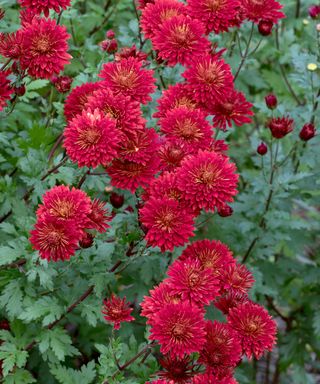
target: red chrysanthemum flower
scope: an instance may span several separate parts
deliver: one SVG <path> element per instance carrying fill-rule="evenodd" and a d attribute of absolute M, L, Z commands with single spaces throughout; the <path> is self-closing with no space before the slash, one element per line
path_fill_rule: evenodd
<path fill-rule="evenodd" d="M 29 75 L 36 78 L 43 78 L 48 79 L 55 74 L 59 74 L 63 69 L 65 65 L 70 63 L 72 56 L 67 53 L 68 49 L 67 41 L 70 36 L 67 32 L 65 27 L 56 24 L 55 20 L 40 18 L 42 19 L 33 19 L 31 24 L 26 25 L 23 30 L 23 50 L 24 54 L 21 58 L 21 67 L 28 70 Z"/>
<path fill-rule="evenodd" d="M 188 151 L 185 144 L 178 140 L 176 140 L 173 142 L 166 140 L 161 146 L 158 153 L 160 160 L 162 170 L 167 171 L 172 171 L 176 168 L 180 166 L 182 161 L 188 153 Z"/>
<path fill-rule="evenodd" d="M 169 85 L 168 89 L 164 90 L 161 96 L 157 101 L 158 105 L 157 109 L 158 111 L 153 116 L 157 118 L 161 118 L 165 117 L 168 112 L 175 108 L 184 107 L 192 110 L 193 109 L 199 108 L 198 103 L 191 97 L 187 83 L 178 83 L 174 85 Z"/>
<path fill-rule="evenodd" d="M 168 283 L 168 280 L 165 280 L 156 287 L 149 292 L 150 296 L 144 296 L 144 300 L 140 305 L 142 309 L 141 315 L 148 318 L 147 324 L 152 324 L 153 319 L 162 308 L 167 304 L 177 304 L 181 302 L 181 294 L 173 292 L 171 288 Z"/>
<path fill-rule="evenodd" d="M 130 315 L 133 310 L 126 301 L 126 296 L 122 299 L 113 294 L 108 300 L 104 300 L 104 305 L 102 311 L 105 320 L 114 324 L 114 329 L 119 331 L 121 322 L 130 322 L 136 319 Z"/>
<path fill-rule="evenodd" d="M 192 260 L 188 259 L 185 261 L 175 261 L 168 270 L 169 283 L 173 291 L 182 295 L 182 299 L 191 301 L 198 305 L 207 305 L 218 296 L 219 290 L 219 280 L 214 277 L 211 269 L 203 268 L 199 260 Z"/>
<path fill-rule="evenodd" d="M 155 34 L 161 27 L 164 22 L 171 19 L 171 18 L 185 13 L 185 8 L 184 4 L 179 1 L 175 0 L 157 0 L 153 3 L 148 3 L 144 9 L 143 9 L 140 21 L 140 25 L 143 32 L 146 38 L 153 38 Z"/>
<path fill-rule="evenodd" d="M 0 71 L 0 110 L 1 112 L 6 105 L 8 100 L 10 100 L 11 96 L 14 91 L 10 86 L 11 82 L 10 81 L 7 77 L 10 73 L 9 71 Z"/>
<path fill-rule="evenodd" d="M 190 358 L 187 356 L 181 359 L 174 357 L 166 356 L 159 361 L 164 370 L 157 373 L 159 377 L 163 378 L 167 380 L 172 381 L 176 384 L 187 384 L 194 375 Z"/>
<path fill-rule="evenodd" d="M 242 349 L 237 334 L 225 323 L 206 321 L 206 342 L 200 354 L 199 362 L 211 368 L 214 375 L 221 378 L 230 375 L 230 371 L 237 365 L 241 358 Z"/>
<path fill-rule="evenodd" d="M 274 0 L 241 0 L 241 6 L 243 11 L 246 18 L 258 24 L 260 20 L 268 20 L 274 22 L 272 23 L 277 23 L 279 19 L 284 18 L 285 14 L 280 11 L 283 7 L 280 3 Z"/>
<path fill-rule="evenodd" d="M 23 7 L 31 9 L 36 12 L 35 13 L 40 15 L 43 12 L 46 17 L 48 17 L 50 9 L 54 10 L 56 13 L 60 13 L 61 9 L 62 10 L 68 9 L 66 8 L 70 6 L 70 0 L 19 0 L 19 4 Z"/>
<path fill-rule="evenodd" d="M 166 61 L 169 66 L 174 66 L 179 63 L 183 65 L 186 65 L 192 62 L 195 57 L 200 56 L 210 51 L 211 45 L 207 39 L 203 37 L 205 31 L 202 23 L 187 16 L 181 15 L 171 18 L 163 23 L 152 39 L 154 49 L 158 51 L 158 57 Z"/>
<path fill-rule="evenodd" d="M 146 128 L 144 130 L 134 131 L 125 135 L 122 140 L 120 146 L 119 155 L 122 159 L 145 165 L 147 164 L 157 150 L 159 146 L 159 137 L 155 130 Z"/>
<path fill-rule="evenodd" d="M 161 251 L 169 250 L 172 251 L 177 246 L 181 246 L 188 242 L 190 237 L 194 236 L 193 230 L 194 232 L 193 214 L 186 210 L 175 200 L 167 198 L 157 199 L 151 197 L 140 211 L 140 216 L 141 222 L 147 229 L 146 239 L 147 243 L 153 247 L 160 247 Z"/>
<path fill-rule="evenodd" d="M 140 9 L 141 10 L 145 8 L 147 4 L 152 3 L 154 3 L 155 0 L 136 0 L 138 4 L 138 9 Z"/>
<path fill-rule="evenodd" d="M 81 229 L 86 228 L 88 221 L 88 216 L 91 212 L 92 208 L 92 204 L 90 199 L 85 192 L 82 191 L 73 187 L 71 189 L 67 186 L 62 185 L 56 186 L 46 192 L 43 196 L 43 205 L 40 205 L 37 211 L 37 215 L 40 219 L 44 215 L 48 215 L 55 218 L 60 221 L 65 223 L 66 227 L 69 223 Z"/>
<path fill-rule="evenodd" d="M 232 253 L 228 247 L 224 244 L 219 241 L 206 239 L 197 241 L 196 241 L 189 245 L 182 253 L 178 259 L 183 261 L 190 260 L 198 260 L 204 268 L 210 268 L 214 276 L 219 276 L 226 267 L 235 263 L 235 260 Z"/>
<path fill-rule="evenodd" d="M 207 34 L 213 31 L 217 34 L 221 32 L 227 31 L 230 27 L 234 26 L 234 21 L 237 16 L 240 4 L 239 0 L 188 0 L 188 12 L 190 16 L 201 21 L 205 25 Z"/>
<path fill-rule="evenodd" d="M 151 330 L 150 340 L 158 340 L 161 346 L 160 351 L 164 354 L 168 354 L 173 357 L 183 358 L 185 354 L 189 354 L 195 352 L 199 352 L 203 347 L 205 340 L 205 326 L 204 315 L 201 309 L 186 302 L 182 302 L 178 304 L 168 304 L 162 308 L 154 318 Z"/>
<path fill-rule="evenodd" d="M 223 269 L 220 277 L 221 289 L 221 293 L 229 292 L 233 292 L 246 293 L 250 290 L 253 285 L 255 281 L 252 274 L 245 265 L 239 263 L 230 265 Z"/>
<path fill-rule="evenodd" d="M 111 178 L 111 184 L 117 188 L 130 190 L 133 194 L 139 186 L 146 187 L 148 186 L 158 171 L 159 167 L 159 160 L 156 154 L 153 155 L 146 165 L 138 163 L 131 161 L 118 159 L 114 160 L 111 164 L 106 170 Z"/>
<path fill-rule="evenodd" d="M 173 383 L 166 381 L 168 380 L 162 379 L 158 379 L 160 380 L 155 380 L 151 382 L 149 381 L 144 384 L 171 384 Z"/>
<path fill-rule="evenodd" d="M 35 10 L 30 8 L 28 8 L 20 10 L 20 14 L 19 16 L 21 24 L 23 27 L 27 27 L 29 25 L 27 24 L 32 24 L 33 19 L 35 19 L 39 20 L 40 18 L 40 16 L 36 14 L 36 12 Z"/>
<path fill-rule="evenodd" d="M 214 303 L 215 307 L 219 309 L 221 311 L 226 315 L 229 313 L 230 309 L 238 306 L 250 300 L 247 294 L 239 292 L 240 291 L 229 291 L 231 292 L 226 292 L 223 296 L 219 296 Z"/>
<path fill-rule="evenodd" d="M 184 199 L 189 201 L 191 206 L 195 209 L 203 209 L 207 211 L 224 206 L 224 204 L 233 201 L 233 197 L 237 192 L 237 186 L 238 176 L 235 172 L 236 168 L 234 164 L 230 162 L 228 158 L 218 153 L 200 150 L 197 155 L 190 156 L 184 159 L 180 167 L 177 171 L 178 177 L 178 185 L 182 192 Z"/>
<path fill-rule="evenodd" d="M 237 333 L 241 341 L 243 350 L 243 351 L 250 360 L 254 356 L 258 359 L 260 358 L 265 350 L 271 351 L 276 341 L 276 337 L 277 327 L 275 322 L 268 313 L 266 309 L 259 305 L 251 302 L 248 302 L 231 309 L 227 317 L 228 323 Z"/>
<path fill-rule="evenodd" d="M 212 128 L 206 119 L 206 115 L 198 109 L 189 109 L 185 107 L 179 107 L 168 112 L 166 116 L 160 120 L 161 131 L 165 134 L 168 139 L 173 142 L 178 139 L 180 142 L 184 143 L 188 153 L 196 153 L 200 149 L 208 149 L 210 145 L 212 136 Z"/>
<path fill-rule="evenodd" d="M 158 178 L 153 180 L 149 187 L 149 188 L 143 196 L 144 200 L 148 200 L 151 197 L 158 199 L 162 199 L 164 197 L 172 199 L 181 202 L 181 198 L 182 194 L 180 190 L 177 186 L 177 179 L 175 173 L 163 172 Z"/>
<path fill-rule="evenodd" d="M 196 58 L 187 70 L 182 75 L 188 82 L 190 86 L 190 91 L 193 92 L 192 95 L 197 101 L 205 104 L 209 102 L 213 103 L 217 101 L 225 100 L 233 89 L 233 77 L 231 71 L 230 66 L 222 60 L 217 59 L 213 56 L 205 55 L 204 56 Z"/>
<path fill-rule="evenodd" d="M 223 140 L 212 140 L 211 145 L 211 151 L 219 153 L 225 155 L 225 152 L 227 152 L 229 148 L 228 144 Z"/>
<path fill-rule="evenodd" d="M 85 83 L 72 89 L 71 93 L 68 96 L 65 101 L 64 110 L 64 114 L 67 121 L 82 113 L 91 95 L 96 91 L 103 87 L 102 81 L 94 83 Z"/>
<path fill-rule="evenodd" d="M 70 258 L 75 252 L 78 246 L 78 243 L 82 235 L 82 232 L 75 223 L 67 223 L 54 216 L 46 215 L 42 215 L 38 220 L 31 232 L 30 241 L 34 249 L 38 250 L 41 258 L 54 261 L 60 261 L 69 260 Z"/>
<path fill-rule="evenodd" d="M 289 133 L 293 131 L 294 125 L 294 120 L 287 116 L 288 117 L 274 118 L 273 118 L 269 121 L 268 126 L 270 130 L 273 137 L 277 139 L 280 139 L 284 137 Z"/>
<path fill-rule="evenodd" d="M 82 114 L 75 117 L 68 124 L 64 131 L 64 135 L 65 139 L 63 144 L 66 149 L 68 155 L 72 161 L 77 163 L 80 168 L 84 166 L 96 168 L 99 165 L 106 165 L 112 161 L 117 156 L 119 143 L 120 139 L 119 134 L 119 130 L 117 129 L 115 120 L 104 115 L 97 109 L 93 111 L 89 109 L 82 112 Z"/>
<path fill-rule="evenodd" d="M 147 70 L 142 68 L 142 63 L 138 60 L 132 57 L 116 62 L 112 62 L 104 64 L 102 70 L 99 75 L 104 81 L 104 84 L 112 90 L 116 94 L 120 93 L 130 98 L 143 104 L 146 104 L 153 99 L 149 96 L 155 91 L 155 79 L 153 76 L 153 70 Z"/>
<path fill-rule="evenodd" d="M 243 93 L 232 90 L 225 100 L 221 101 L 218 101 L 213 104 L 206 106 L 210 114 L 214 115 L 213 121 L 213 125 L 218 128 L 225 131 L 232 126 L 232 120 L 236 126 L 241 126 L 252 121 L 253 120 L 249 117 L 253 115 L 252 109 L 253 105 L 247 101 Z"/>
<path fill-rule="evenodd" d="M 148 54 L 144 52 L 137 49 L 135 45 L 130 46 L 132 47 L 122 47 L 120 51 L 120 52 L 115 53 L 115 61 L 120 61 L 123 59 L 127 59 L 130 57 L 132 57 L 141 62 L 144 64 L 147 62 Z"/>
<path fill-rule="evenodd" d="M 15 60 L 19 60 L 23 54 L 23 37 L 24 35 L 21 29 L 17 31 L 10 33 L 0 33 L 0 54 L 5 57 L 11 59 Z"/>
<path fill-rule="evenodd" d="M 109 227 L 108 223 L 111 219 L 111 216 L 110 216 L 108 211 L 105 206 L 105 202 L 101 201 L 98 199 L 94 199 L 91 206 L 91 212 L 89 213 L 88 218 L 90 220 L 89 224 L 87 228 L 90 229 L 94 229 L 101 233 L 104 233 Z"/>
<path fill-rule="evenodd" d="M 145 121 L 142 116 L 140 104 L 121 94 L 114 95 L 110 89 L 106 88 L 101 88 L 88 97 L 88 100 L 85 104 L 85 109 L 90 108 L 93 110 L 97 108 L 107 116 L 115 119 L 117 123 L 117 128 L 125 132 L 131 133 L 140 130 L 144 130 Z"/>
<path fill-rule="evenodd" d="M 238 383 L 233 377 L 229 377 L 221 379 L 219 379 L 211 373 L 205 373 L 203 374 L 199 374 L 195 376 L 194 377 L 192 383 L 193 384 L 238 384 Z"/>

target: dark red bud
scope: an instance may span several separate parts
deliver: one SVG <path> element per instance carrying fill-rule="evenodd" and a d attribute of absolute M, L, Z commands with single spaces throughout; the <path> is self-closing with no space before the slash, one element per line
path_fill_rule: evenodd
<path fill-rule="evenodd" d="M 278 103 L 277 97 L 273 94 L 268 94 L 270 95 L 265 96 L 265 102 L 268 108 L 272 110 L 276 108 Z"/>
<path fill-rule="evenodd" d="M 108 53 L 115 53 L 118 49 L 118 44 L 116 39 L 111 39 L 113 40 L 105 40 L 100 43 L 101 48 Z"/>
<path fill-rule="evenodd" d="M 308 123 L 304 125 L 299 134 L 300 139 L 304 141 L 307 141 L 311 139 L 315 136 L 316 132 L 316 128 L 315 127 L 312 123 Z"/>
<path fill-rule="evenodd" d="M 19 86 L 15 88 L 14 87 L 15 94 L 18 96 L 23 96 L 25 94 L 26 90 L 26 88 L 24 84 L 23 84 Z"/>
<path fill-rule="evenodd" d="M 80 241 L 79 242 L 80 247 L 86 249 L 86 248 L 90 248 L 93 244 L 94 240 L 94 236 L 92 234 L 85 232 L 82 237 Z"/>
<path fill-rule="evenodd" d="M 261 143 L 257 148 L 257 153 L 262 156 L 263 156 L 268 152 L 268 148 L 266 144 L 262 142 Z"/>
<path fill-rule="evenodd" d="M 233 210 L 229 205 L 225 204 L 224 206 L 219 208 L 217 211 L 219 216 L 223 217 L 227 217 L 232 215 L 233 214 Z"/>
<path fill-rule="evenodd" d="M 268 36 L 272 33 L 273 23 L 272 21 L 266 20 L 261 20 L 258 25 L 258 29 L 260 34 L 263 36 Z"/>
<path fill-rule="evenodd" d="M 112 192 L 110 196 L 110 202 L 114 208 L 118 208 L 118 209 L 122 207 L 124 203 L 124 196 L 122 195 L 120 195 L 114 192 Z"/>
<path fill-rule="evenodd" d="M 106 38 L 109 39 L 113 39 L 115 38 L 115 34 L 113 30 L 111 29 L 107 31 L 106 34 Z"/>
<path fill-rule="evenodd" d="M 318 5 L 311 5 L 308 10 L 309 16 L 313 19 L 317 19 L 320 13 L 320 6 Z"/>
<path fill-rule="evenodd" d="M 71 77 L 67 76 L 55 76 L 51 78 L 51 82 L 52 82 L 59 93 L 66 93 L 70 91 L 71 85 L 71 84 L 73 80 Z"/>
<path fill-rule="evenodd" d="M 7 330 L 9 331 L 10 329 L 10 325 L 8 321 L 9 320 L 4 319 L 0 321 L 0 329 Z"/>

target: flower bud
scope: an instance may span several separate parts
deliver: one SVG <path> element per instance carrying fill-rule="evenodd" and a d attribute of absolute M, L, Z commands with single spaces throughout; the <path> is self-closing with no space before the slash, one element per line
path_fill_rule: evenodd
<path fill-rule="evenodd" d="M 84 249 L 89 248 L 93 245 L 94 237 L 92 234 L 85 232 L 84 233 L 80 241 L 79 242 L 79 246 Z"/>
<path fill-rule="evenodd" d="M 273 137 L 277 139 L 280 139 L 284 137 L 289 133 L 293 131 L 294 122 L 295 121 L 288 116 L 286 117 L 277 118 L 273 118 L 269 121 L 268 125 L 268 129 L 269 128 Z"/>
<path fill-rule="evenodd" d="M 51 78 L 51 82 L 52 82 L 59 93 L 66 93 L 70 91 L 71 85 L 71 84 L 73 80 L 71 77 L 67 76 L 56 76 Z"/>
<path fill-rule="evenodd" d="M 105 40 L 100 43 L 100 45 L 103 51 L 106 51 L 108 53 L 114 53 L 116 52 L 118 48 L 118 44 L 116 39 L 111 39 L 113 40 Z"/>
<path fill-rule="evenodd" d="M 107 31 L 106 34 L 106 38 L 109 39 L 113 39 L 115 38 L 115 34 L 113 30 L 111 29 Z"/>
<path fill-rule="evenodd" d="M 227 217 L 232 215 L 233 213 L 233 209 L 228 205 L 226 204 L 222 207 L 218 208 L 218 210 L 217 211 L 219 216 L 223 217 Z"/>
<path fill-rule="evenodd" d="M 15 94 L 18 96 L 23 96 L 25 94 L 26 90 L 26 88 L 24 84 L 23 84 L 19 86 L 14 88 Z"/>
<path fill-rule="evenodd" d="M 277 97 L 273 94 L 268 94 L 270 95 L 265 96 L 265 102 L 268 108 L 272 110 L 276 108 L 278 103 Z"/>
<path fill-rule="evenodd" d="M 308 141 L 314 137 L 316 133 L 316 131 L 315 127 L 312 123 L 308 123 L 304 125 L 299 134 L 300 139 L 304 141 Z"/>
<path fill-rule="evenodd" d="M 258 29 L 259 33 L 263 36 L 268 36 L 272 33 L 273 23 L 272 21 L 266 20 L 261 20 L 258 25 Z"/>
<path fill-rule="evenodd" d="M 0 321 L 0 329 L 6 330 L 10 331 L 10 325 L 8 321 L 9 320 L 3 319 L 1 320 Z"/>
<path fill-rule="evenodd" d="M 118 209 L 122 207 L 124 203 L 124 196 L 122 195 L 120 195 L 114 192 L 112 192 L 110 196 L 110 202 L 114 208 L 118 208 Z"/>
<path fill-rule="evenodd" d="M 257 148 L 257 153 L 262 156 L 263 156 L 268 152 L 268 148 L 266 144 L 262 142 L 261 142 L 259 146 Z"/>
<path fill-rule="evenodd" d="M 309 16 L 313 19 L 317 19 L 320 13 L 320 6 L 318 5 L 311 5 L 308 10 Z"/>

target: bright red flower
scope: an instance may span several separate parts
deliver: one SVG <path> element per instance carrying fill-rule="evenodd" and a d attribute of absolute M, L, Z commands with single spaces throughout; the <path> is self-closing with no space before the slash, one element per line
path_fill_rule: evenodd
<path fill-rule="evenodd" d="M 119 331 L 121 322 L 130 322 L 136 319 L 130 315 L 133 310 L 126 301 L 126 296 L 122 299 L 113 294 L 108 300 L 104 300 L 104 305 L 102 311 L 105 320 L 114 324 L 114 329 Z"/>
<path fill-rule="evenodd" d="M 161 168 L 165 171 L 172 171 L 176 168 L 180 166 L 182 161 L 188 153 L 186 145 L 180 141 L 176 140 L 173 142 L 166 140 L 161 146 L 158 153 L 160 160 L 161 164 Z"/>
<path fill-rule="evenodd" d="M 178 304 L 168 304 L 162 308 L 154 318 L 151 330 L 150 340 L 158 340 L 161 346 L 160 351 L 164 354 L 168 354 L 173 357 L 183 358 L 185 354 L 189 354 L 195 352 L 199 352 L 203 347 L 205 340 L 205 325 L 204 316 L 202 310 L 195 306 L 194 306 L 187 302 L 182 302 Z"/>
<path fill-rule="evenodd" d="M 316 129 L 314 125 L 315 124 L 309 123 L 304 124 L 304 125 L 299 133 L 299 135 L 300 139 L 304 141 L 308 141 L 313 138 L 316 134 Z"/>
<path fill-rule="evenodd" d="M 71 93 L 68 96 L 65 101 L 64 110 L 64 114 L 67 121 L 82 113 L 89 99 L 92 94 L 103 86 L 101 81 L 94 83 L 85 83 L 72 89 Z"/>
<path fill-rule="evenodd" d="M 142 10 L 143 9 L 144 9 L 147 4 L 150 3 L 154 3 L 155 0 L 137 0 L 138 5 L 138 9 Z"/>
<path fill-rule="evenodd" d="M 171 19 L 172 17 L 180 15 L 185 13 L 185 8 L 184 4 L 179 1 L 175 0 L 157 0 L 153 3 L 150 3 L 146 5 L 142 11 L 140 22 L 141 28 L 146 38 L 153 38 L 156 32 L 160 29 L 164 22 Z"/>
<path fill-rule="evenodd" d="M 66 149 L 68 155 L 72 161 L 77 163 L 79 167 L 85 166 L 94 168 L 100 165 L 106 165 L 112 161 L 117 156 L 118 152 L 120 139 L 115 120 L 104 115 L 97 109 L 93 111 L 89 109 L 82 112 L 82 114 L 75 117 L 68 124 L 64 131 L 64 135 L 65 139 L 63 144 Z"/>
<path fill-rule="evenodd" d="M 231 309 L 227 317 L 228 323 L 237 333 L 241 341 L 243 350 L 243 351 L 250 360 L 254 356 L 258 359 L 260 358 L 265 350 L 271 351 L 276 342 L 276 337 L 277 327 L 275 322 L 268 313 L 266 309 L 259 305 L 251 302 L 247 302 Z"/>
<path fill-rule="evenodd" d="M 21 29 L 17 31 L 10 33 L 0 33 L 0 54 L 5 57 L 8 58 L 15 60 L 19 60 L 23 54 L 23 37 L 24 35 L 22 30 Z"/>
<path fill-rule="evenodd" d="M 194 58 L 210 51 L 211 44 L 207 39 L 203 37 L 205 31 L 202 23 L 187 16 L 181 15 L 171 18 L 163 23 L 159 30 L 155 32 L 152 42 L 155 50 L 157 50 L 160 58 L 166 61 L 169 66 L 174 66 L 179 63 L 185 65 L 191 63 Z"/>
<path fill-rule="evenodd" d="M 149 292 L 150 296 L 144 296 L 144 301 L 140 304 L 142 309 L 141 315 L 148 318 L 147 323 L 152 325 L 153 320 L 157 315 L 158 312 L 167 304 L 177 304 L 181 302 L 181 294 L 173 292 L 169 284 L 168 285 L 168 280 L 165 280 L 156 287 Z"/>
<path fill-rule="evenodd" d="M 219 290 L 219 280 L 214 277 L 211 269 L 202 267 L 200 261 L 187 259 L 186 261 L 175 261 L 168 270 L 169 283 L 174 293 L 181 293 L 183 300 L 189 300 L 198 305 L 207 305 L 218 296 Z"/>
<path fill-rule="evenodd" d="M 30 241 L 34 249 L 38 250 L 41 258 L 50 261 L 60 261 L 69 260 L 70 258 L 75 252 L 78 246 L 78 243 L 82 236 L 82 232 L 75 223 L 67 223 L 54 216 L 43 214 L 38 220 L 30 234 L 31 234 Z"/>
<path fill-rule="evenodd" d="M 268 125 L 268 129 L 269 128 L 273 137 L 277 139 L 280 139 L 284 137 L 289 133 L 293 131 L 294 125 L 294 120 L 288 116 L 286 117 L 277 118 L 273 118 L 269 121 Z"/>
<path fill-rule="evenodd" d="M 219 33 L 227 31 L 230 27 L 234 26 L 234 21 L 237 16 L 240 3 L 239 0 L 188 0 L 188 12 L 191 17 L 199 20 L 205 25 L 207 34 L 213 31 L 218 34 Z"/>
<path fill-rule="evenodd" d="M 148 186 L 158 171 L 159 165 L 159 159 L 155 154 L 146 165 L 138 163 L 131 161 L 118 159 L 114 160 L 111 164 L 106 170 L 111 178 L 111 184 L 115 187 L 122 189 L 126 189 L 134 193 L 139 186 L 145 187 Z"/>
<path fill-rule="evenodd" d="M 192 153 L 196 153 L 200 149 L 208 149 L 212 136 L 212 129 L 206 118 L 205 113 L 198 109 L 189 109 L 185 107 L 179 107 L 168 112 L 166 116 L 160 120 L 161 131 L 165 134 L 168 139 L 173 142 L 178 139 L 185 144 L 185 147 L 189 154 Z"/>
<path fill-rule="evenodd" d="M 224 206 L 225 203 L 233 201 L 233 197 L 237 192 L 236 188 L 239 175 L 235 174 L 236 168 L 234 164 L 230 162 L 228 158 L 218 153 L 200 150 L 198 154 L 190 156 L 184 159 L 180 167 L 177 171 L 178 177 L 178 185 L 182 192 L 185 200 L 189 201 L 191 206 L 195 209 L 203 209 L 209 211 Z"/>
<path fill-rule="evenodd" d="M 11 73 L 8 71 L 0 71 L 0 110 L 1 112 L 6 105 L 8 100 L 10 100 L 11 96 L 14 91 L 11 87 L 11 83 L 9 79 L 6 77 Z"/>
<path fill-rule="evenodd" d="M 23 50 L 24 54 L 21 58 L 21 65 L 22 69 L 27 69 L 30 76 L 37 78 L 43 78 L 48 79 L 55 74 L 59 74 L 63 69 L 65 65 L 70 63 L 72 56 L 67 53 L 68 49 L 67 41 L 70 36 L 67 32 L 65 27 L 56 24 L 55 20 L 41 18 L 39 19 L 33 19 L 31 24 L 26 25 L 23 30 Z"/>
<path fill-rule="evenodd" d="M 200 354 L 199 362 L 211 368 L 214 375 L 221 378 L 225 376 L 229 376 L 231 370 L 237 365 L 241 358 L 242 349 L 237 334 L 225 323 L 206 321 L 206 342 Z"/>
<path fill-rule="evenodd" d="M 249 103 L 246 99 L 243 93 L 234 90 L 229 93 L 226 99 L 207 106 L 210 114 L 214 115 L 213 122 L 214 127 L 216 127 L 226 132 L 228 126 L 230 129 L 233 121 L 236 126 L 241 126 L 247 123 L 251 123 L 252 119 L 249 117 L 253 115 L 252 109 L 253 104 Z"/>
<path fill-rule="evenodd" d="M 104 81 L 104 84 L 112 90 L 116 94 L 120 93 L 130 98 L 143 104 L 146 104 L 153 99 L 149 96 L 155 91 L 155 79 L 153 76 L 153 70 L 147 70 L 142 68 L 142 63 L 138 60 L 130 56 L 128 59 L 123 59 L 118 62 L 112 62 L 104 64 L 102 70 L 99 75 Z"/>
<path fill-rule="evenodd" d="M 145 200 L 151 197 L 158 199 L 160 199 L 164 197 L 172 199 L 181 202 L 181 197 L 182 195 L 180 191 L 177 186 L 177 179 L 175 173 L 163 172 L 158 178 L 153 180 L 148 190 L 147 191 L 146 196 L 143 196 Z"/>
<path fill-rule="evenodd" d="M 66 8 L 70 6 L 70 0 L 18 0 L 19 4 L 23 7 L 31 9 L 36 12 L 35 13 L 40 15 L 43 12 L 46 18 L 47 16 L 48 18 L 50 9 L 54 10 L 56 13 L 60 13 L 62 9 L 63 10 L 68 9 Z"/>
<path fill-rule="evenodd" d="M 187 70 L 182 75 L 187 81 L 189 83 L 190 89 L 193 93 L 192 96 L 196 101 L 204 103 L 214 103 L 218 101 L 225 100 L 233 89 L 233 77 L 231 71 L 230 66 L 222 60 L 217 59 L 213 56 L 205 55 L 204 56 L 196 58 Z"/>
<path fill-rule="evenodd" d="M 211 143 L 211 151 L 219 153 L 225 155 L 225 152 L 227 152 L 229 148 L 228 144 L 223 140 L 212 140 Z"/>
<path fill-rule="evenodd" d="M 283 7 L 280 3 L 274 0 L 241 0 L 242 9 L 246 18 L 258 24 L 261 19 L 266 20 L 272 21 L 273 23 L 277 23 L 279 19 L 284 18 L 285 14 L 280 11 Z"/>
<path fill-rule="evenodd" d="M 205 374 L 200 374 L 196 375 L 193 379 L 192 384 L 238 384 L 238 382 L 232 377 L 230 377 L 224 378 L 220 380 L 215 377 L 212 373 L 203 373 Z"/>
<path fill-rule="evenodd" d="M 221 281 L 220 280 L 221 288 L 221 292 L 237 292 L 245 294 L 250 290 L 253 285 L 255 281 L 252 274 L 245 265 L 239 263 L 230 265 L 223 269 L 220 277 Z"/>
<path fill-rule="evenodd" d="M 120 52 L 117 52 L 115 55 L 115 61 L 120 61 L 123 59 L 127 59 L 130 57 L 132 57 L 141 62 L 144 64 L 147 62 L 148 54 L 144 52 L 137 49 L 135 45 L 130 46 L 132 47 L 125 47 L 121 48 Z"/>
<path fill-rule="evenodd" d="M 89 218 L 90 222 L 87 228 L 92 229 L 94 229 L 101 233 L 105 232 L 109 226 L 107 223 L 111 220 L 111 217 L 106 207 L 105 206 L 105 202 L 101 201 L 98 199 L 94 199 L 91 205 L 91 211 L 89 215 L 88 216 L 88 220 Z"/>
<path fill-rule="evenodd" d="M 71 77 L 67 76 L 54 76 L 51 80 L 52 83 L 55 87 L 59 93 L 66 93 L 70 91 L 71 85 L 73 80 Z"/>
<path fill-rule="evenodd" d="M 93 110 L 97 108 L 107 116 L 116 120 L 117 128 L 127 133 L 133 133 L 138 130 L 144 130 L 145 122 L 142 116 L 141 108 L 139 103 L 130 99 L 130 98 L 120 94 L 115 95 L 109 88 L 100 88 L 87 98 L 88 100 L 85 105 L 85 109 L 90 108 Z"/>
<path fill-rule="evenodd" d="M 59 221 L 64 222 L 66 226 L 75 226 L 81 229 L 86 228 L 88 221 L 88 216 L 91 212 L 92 208 L 92 204 L 90 199 L 85 192 L 82 191 L 73 187 L 71 189 L 67 186 L 61 184 L 60 186 L 56 186 L 46 192 L 43 196 L 43 205 L 40 205 L 37 211 L 37 215 L 40 219 L 44 215 L 50 216 L 55 218 Z"/>
<path fill-rule="evenodd" d="M 32 24 L 33 19 L 35 19 L 39 20 L 40 18 L 40 16 L 36 14 L 36 12 L 35 10 L 30 8 L 28 8 L 20 10 L 20 14 L 19 16 L 22 27 L 26 27 L 29 25 L 27 24 Z"/>
<path fill-rule="evenodd" d="M 176 384 L 184 384 L 188 383 L 193 376 L 191 361 L 188 355 L 181 359 L 174 357 L 167 356 L 159 360 L 161 365 L 165 370 L 158 372 L 158 376 L 167 380 L 172 381 Z"/>
<path fill-rule="evenodd" d="M 226 315 L 229 313 L 230 309 L 238 306 L 250 300 L 247 294 L 239 292 L 240 291 L 229 291 L 231 292 L 226 292 L 223 296 L 219 296 L 214 303 L 215 307 L 219 309 L 221 311 Z"/>
<path fill-rule="evenodd" d="M 160 247 L 161 251 L 169 250 L 172 251 L 177 246 L 181 246 L 188 242 L 190 237 L 194 236 L 193 230 L 194 232 L 193 214 L 180 206 L 178 202 L 172 199 L 166 198 L 159 199 L 151 198 L 148 201 L 140 211 L 140 216 L 141 222 L 147 229 L 146 239 L 147 243 L 153 247 Z"/>

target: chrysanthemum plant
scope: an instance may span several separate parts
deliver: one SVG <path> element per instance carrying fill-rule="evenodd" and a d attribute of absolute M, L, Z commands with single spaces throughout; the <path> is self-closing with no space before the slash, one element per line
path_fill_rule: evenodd
<path fill-rule="evenodd" d="M 267 269 L 284 270 L 275 264 L 287 245 L 277 229 L 276 196 L 279 204 L 287 199 L 293 183 L 309 176 L 299 173 L 309 140 L 314 138 L 316 117 L 319 100 L 317 64 L 306 58 L 297 63 L 301 83 L 311 85 L 311 101 L 302 98 L 301 88 L 292 85 L 281 57 L 277 69 L 287 89 L 278 92 L 284 101 L 269 93 L 261 103 L 252 88 L 269 89 L 278 82 L 269 75 L 257 85 L 257 70 L 249 61 L 261 53 L 261 74 L 271 38 L 275 38 L 274 52 L 280 52 L 281 28 L 285 15 L 282 4 L 274 0 L 158 0 L 130 2 L 107 1 L 103 10 L 100 4 L 88 3 L 98 20 L 97 26 L 88 21 L 86 5 L 66 0 L 19 0 L 13 18 L 20 12 L 20 20 L 15 31 L 7 23 L 0 35 L 0 116 L 3 129 L 0 139 L 4 146 L 1 187 L 4 191 L 1 209 L 1 263 L 1 375 L 4 383 L 121 383 L 194 384 L 279 383 L 280 373 L 287 368 L 278 364 L 283 350 L 276 347 L 278 325 L 289 332 L 298 323 L 295 314 L 278 306 L 277 289 L 283 282 L 281 272 L 274 288 L 264 286 L 277 278 Z M 109 29 L 104 40 L 99 39 L 111 21 L 116 22 L 117 7 L 120 16 L 130 6 L 132 20 L 117 33 Z M 285 141 L 302 118 L 304 126 L 292 141 Z M 262 377 L 255 361 L 266 358 L 267 374 Z M 285 99 L 298 103 L 298 111 L 291 113 L 286 107 Z M 297 206 L 289 209 L 291 215 L 309 215 L 299 211 L 298 199 Z M 296 230 L 303 217 L 295 222 L 290 215 L 287 219 Z M 5 23 L 7 15 L 0 11 L 0 22 Z M 255 257 L 249 268 L 244 264 Z M 276 218 L 271 225 L 270 214 Z"/>

